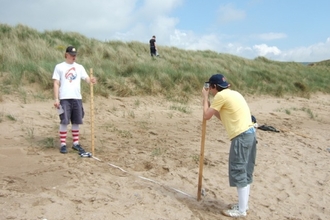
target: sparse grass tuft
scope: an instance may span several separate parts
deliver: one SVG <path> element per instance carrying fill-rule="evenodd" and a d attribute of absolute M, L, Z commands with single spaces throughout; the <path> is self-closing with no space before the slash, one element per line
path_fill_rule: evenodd
<path fill-rule="evenodd" d="M 166 149 L 158 148 L 154 148 L 151 153 L 151 156 L 155 157 L 156 156 L 160 156 L 166 152 Z"/>
<path fill-rule="evenodd" d="M 135 114 L 134 111 L 129 111 L 128 114 L 130 118 L 135 118 Z"/>
<path fill-rule="evenodd" d="M 136 123 L 140 126 L 139 127 L 145 130 L 146 130 L 150 127 L 148 125 L 150 124 L 146 121 L 140 121 Z"/>
<path fill-rule="evenodd" d="M 52 148 L 55 147 L 55 139 L 52 137 L 47 137 L 42 140 L 37 143 L 42 147 L 48 148 Z"/>
<path fill-rule="evenodd" d="M 134 102 L 134 104 L 136 108 L 139 107 L 141 103 L 139 99 L 136 99 Z"/>
<path fill-rule="evenodd" d="M 26 130 L 27 137 L 29 140 L 33 140 L 35 137 L 34 131 L 34 127 L 28 127 Z"/>
<path fill-rule="evenodd" d="M 4 114 L 5 116 L 4 112 L 0 112 L 0 123 L 4 121 Z"/>
<path fill-rule="evenodd" d="M 285 109 L 285 113 L 289 115 L 291 114 L 291 111 L 289 109 Z"/>
<path fill-rule="evenodd" d="M 314 114 L 311 109 L 307 108 L 304 107 L 299 109 L 295 107 L 293 107 L 289 109 L 277 109 L 276 111 L 282 112 L 283 110 L 286 114 L 290 115 L 291 113 L 291 111 L 301 111 L 305 112 L 309 115 L 310 119 L 314 119 L 318 116 L 314 115 Z"/>
<path fill-rule="evenodd" d="M 170 119 L 173 118 L 173 113 L 167 113 L 169 119 L 170 117 Z"/>
<path fill-rule="evenodd" d="M 307 108 L 302 108 L 301 110 L 307 113 L 311 119 L 315 119 L 316 116 L 314 114 L 311 109 Z"/>
<path fill-rule="evenodd" d="M 195 154 L 196 155 L 192 155 L 192 159 L 197 165 L 199 162 L 199 155 Z"/>
<path fill-rule="evenodd" d="M 107 124 L 104 129 L 107 131 L 114 132 L 116 132 L 120 137 L 125 138 L 133 138 L 133 136 L 131 132 L 127 130 L 121 130 L 115 127 L 115 125 L 111 124 Z"/>
<path fill-rule="evenodd" d="M 177 105 L 174 105 L 170 106 L 171 111 L 172 110 L 176 110 L 184 113 L 189 114 L 191 113 L 191 110 L 186 106 Z"/>
<path fill-rule="evenodd" d="M 6 117 L 8 119 L 11 121 L 17 121 L 16 117 L 10 114 L 7 114 Z"/>

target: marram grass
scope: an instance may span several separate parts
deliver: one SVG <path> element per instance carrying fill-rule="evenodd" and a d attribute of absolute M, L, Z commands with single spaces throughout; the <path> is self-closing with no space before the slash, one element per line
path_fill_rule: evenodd
<path fill-rule="evenodd" d="M 77 33 L 63 32 L 59 30 L 40 32 L 24 25 L 11 26 L 4 24 L 0 24 L 0 97 L 13 91 L 20 87 L 27 87 L 31 84 L 36 84 L 52 98 L 52 74 L 56 64 L 63 61 L 65 48 L 69 45 L 75 45 L 78 50 L 77 62 L 83 65 L 88 73 L 92 67 L 94 75 L 98 80 L 98 84 L 94 88 L 94 95 L 106 97 L 110 95 L 121 96 L 156 96 L 160 95 L 179 102 L 186 102 L 192 97 L 200 95 L 203 84 L 212 74 L 221 73 L 225 75 L 233 89 L 237 90 L 244 94 L 268 95 L 275 96 L 294 95 L 308 98 L 312 93 L 319 92 L 330 93 L 330 68 L 329 61 L 324 61 L 307 66 L 296 62 L 281 62 L 269 60 L 263 57 L 258 57 L 252 60 L 208 50 L 204 51 L 194 51 L 184 50 L 172 47 L 159 46 L 160 57 L 152 58 L 149 53 L 149 47 L 148 43 L 134 42 L 110 41 L 104 42 L 88 38 Z M 89 86 L 83 84 L 83 96 L 89 96 Z"/>

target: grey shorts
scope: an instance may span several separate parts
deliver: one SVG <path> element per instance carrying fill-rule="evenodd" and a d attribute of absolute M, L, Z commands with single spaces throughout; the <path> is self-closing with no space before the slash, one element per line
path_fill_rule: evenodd
<path fill-rule="evenodd" d="M 241 134 L 232 139 L 231 144 L 229 156 L 229 183 L 231 187 L 244 187 L 253 182 L 253 175 L 256 158 L 256 135 L 253 129 L 248 131 Z"/>
<path fill-rule="evenodd" d="M 83 123 L 84 111 L 81 99 L 63 99 L 59 101 L 64 111 L 60 116 L 59 114 L 60 120 L 60 124 L 68 125 L 71 121 L 72 124 L 81 124 Z"/>

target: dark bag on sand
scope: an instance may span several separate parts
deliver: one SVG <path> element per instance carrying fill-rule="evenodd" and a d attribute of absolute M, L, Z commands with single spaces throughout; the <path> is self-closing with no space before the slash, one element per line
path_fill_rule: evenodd
<path fill-rule="evenodd" d="M 251 119 L 253 123 L 257 123 L 256 117 L 253 115 L 251 115 Z"/>
<path fill-rule="evenodd" d="M 279 132 L 281 131 L 279 131 L 275 128 L 273 126 L 265 125 L 261 125 L 263 126 L 258 126 L 258 129 L 265 131 Z"/>

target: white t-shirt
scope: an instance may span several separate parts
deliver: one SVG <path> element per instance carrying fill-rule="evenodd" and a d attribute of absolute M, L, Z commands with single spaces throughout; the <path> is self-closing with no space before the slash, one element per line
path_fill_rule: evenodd
<path fill-rule="evenodd" d="M 55 79 L 60 81 L 59 95 L 59 99 L 82 99 L 81 90 L 81 79 L 85 80 L 88 76 L 87 72 L 83 66 L 74 62 L 73 64 L 69 64 L 65 62 L 63 62 L 56 65 L 54 71 L 52 79 Z"/>

